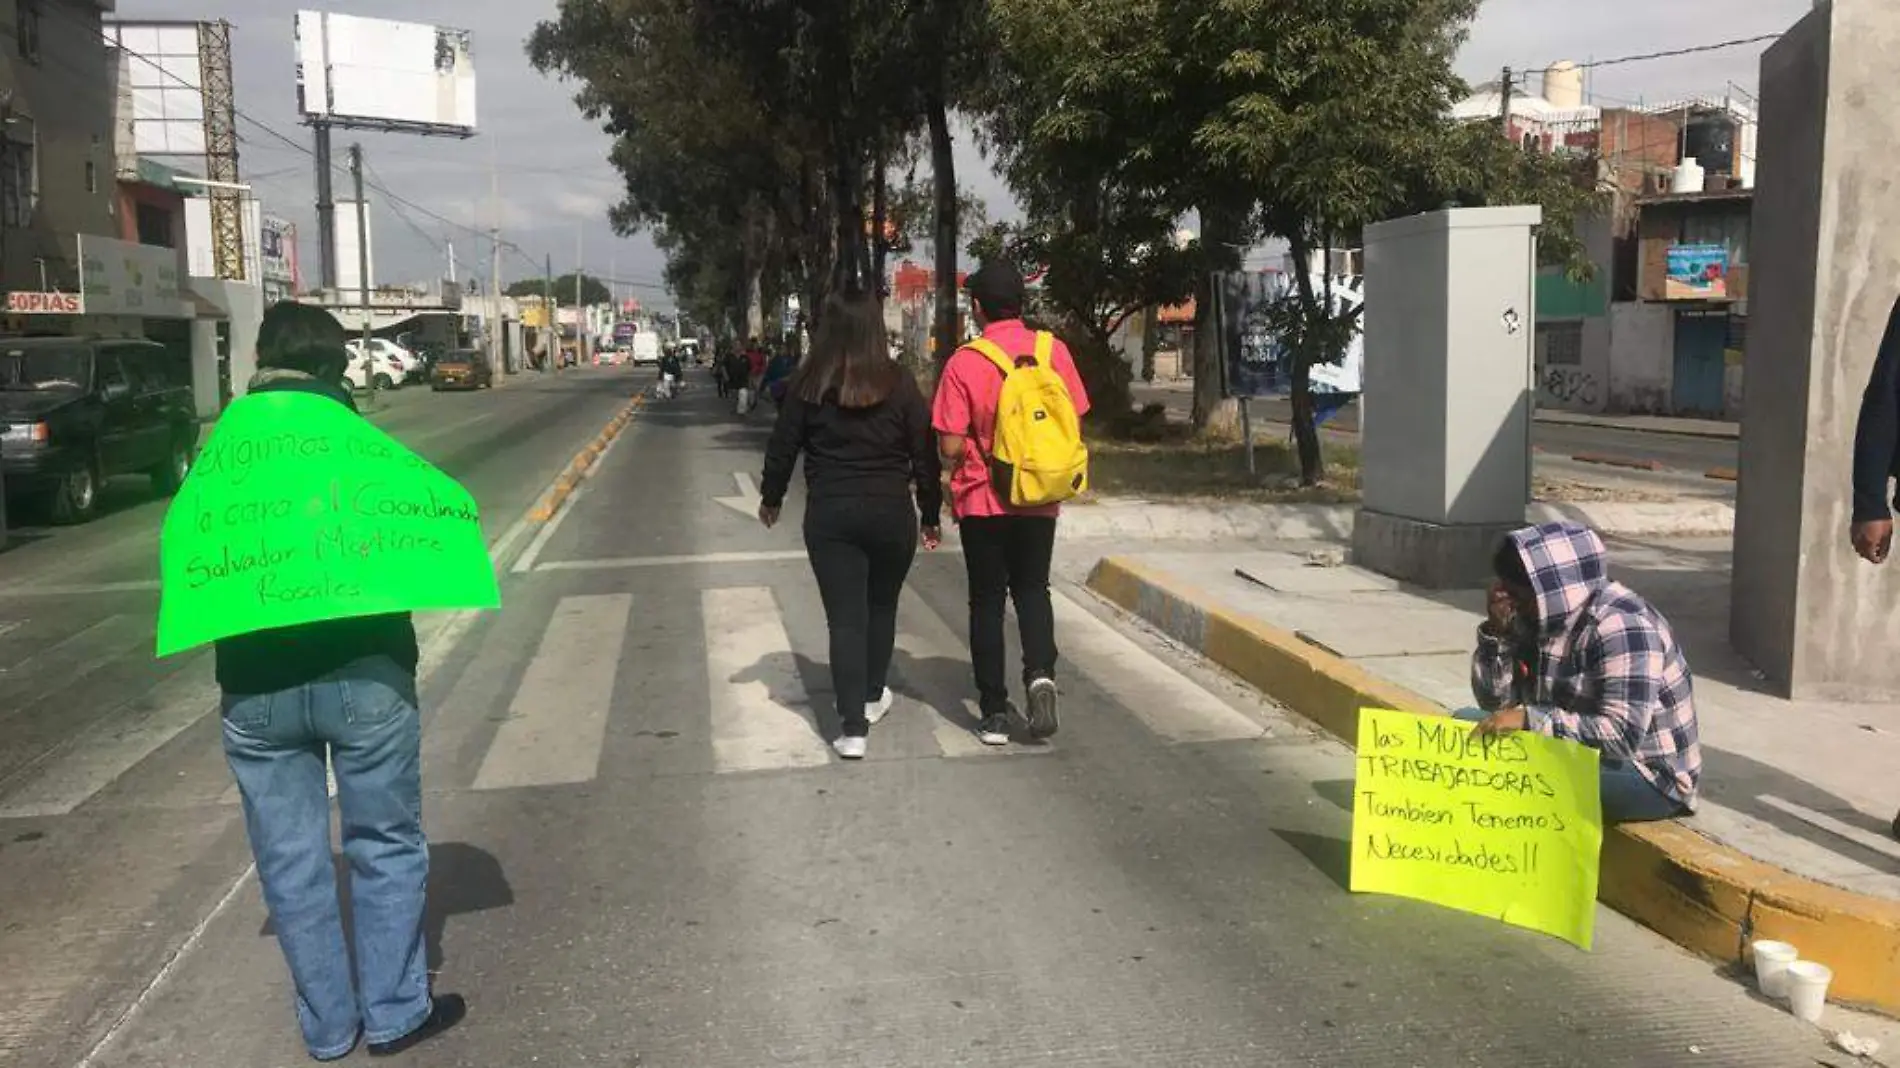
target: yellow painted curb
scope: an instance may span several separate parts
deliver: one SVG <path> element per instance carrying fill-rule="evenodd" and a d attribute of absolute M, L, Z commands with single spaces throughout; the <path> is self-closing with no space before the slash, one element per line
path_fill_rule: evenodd
<path fill-rule="evenodd" d="M 1790 942 L 1834 970 L 1831 999 L 1900 1016 L 1900 903 L 1832 887 L 1767 864 L 1703 836 L 1677 822 L 1607 827 L 1601 857 L 1599 896 L 1603 902 L 1689 950 L 1726 963 L 1742 964 L 1747 942 L 1763 937 Z M 1422 696 L 1373 676 L 1355 665 L 1288 632 L 1220 608 L 1214 596 L 1123 558 L 1109 557 L 1097 564 L 1087 583 L 1097 594 L 1182 642 L 1349 745 L 1355 745 L 1359 707 L 1383 707 L 1443 716 L 1448 711 Z"/>
<path fill-rule="evenodd" d="M 574 457 L 556 480 L 546 496 L 529 514 L 531 521 L 542 523 L 549 522 L 585 478 L 587 472 L 607 447 L 632 421 L 643 404 L 643 398 L 636 397 L 619 410 L 602 431 Z"/>

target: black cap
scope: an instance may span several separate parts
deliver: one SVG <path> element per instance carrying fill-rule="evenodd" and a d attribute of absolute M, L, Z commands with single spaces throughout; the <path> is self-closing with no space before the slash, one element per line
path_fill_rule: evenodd
<path fill-rule="evenodd" d="M 1013 318 L 1021 315 L 1026 295 L 1026 287 L 1020 272 L 1006 261 L 991 261 L 983 264 L 967 277 L 964 288 L 987 315 L 998 318 Z"/>

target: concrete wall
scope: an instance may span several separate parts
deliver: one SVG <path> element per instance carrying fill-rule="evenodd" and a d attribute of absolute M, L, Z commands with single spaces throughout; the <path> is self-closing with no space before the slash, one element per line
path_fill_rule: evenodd
<path fill-rule="evenodd" d="M 13 139 L 33 143 L 39 202 L 25 230 L 7 229 L 0 236 L 0 289 L 41 290 L 39 259 L 45 261 L 47 288 L 77 292 L 81 281 L 74 235 L 84 233 L 107 237 L 118 236 L 114 117 L 117 101 L 119 64 L 103 45 L 100 6 L 88 0 L 44 0 L 39 22 L 40 58 L 36 64 L 20 56 L 18 16 L 20 4 L 0 4 L 0 20 L 7 32 L 0 36 L 0 91 L 12 92 Z M 90 163 L 93 186 L 86 183 Z"/>
<path fill-rule="evenodd" d="M 1636 302 L 1618 302 L 1611 306 L 1608 369 L 1610 407 L 1615 412 L 1646 414 L 1664 413 L 1670 410 L 1673 381 L 1674 327 L 1671 310 L 1668 306 Z"/>
<path fill-rule="evenodd" d="M 1763 109 L 1753 259 L 1758 274 L 1745 372 L 1753 399 L 1742 437 L 1731 628 L 1735 646 L 1791 696 L 1828 699 L 1871 699 L 1900 693 L 1900 612 L 1900 567 L 1875 568 L 1856 560 L 1848 543 L 1851 449 L 1859 401 L 1900 283 L 1900 202 L 1890 188 L 1900 143 L 1900 111 L 1891 106 L 1891 56 L 1900 53 L 1900 7 L 1889 0 L 1825 0 L 1762 57 Z"/>
<path fill-rule="evenodd" d="M 1603 412 L 1610 407 L 1613 378 L 1611 367 L 1612 326 L 1607 316 L 1539 322 L 1534 353 L 1537 387 L 1537 403 L 1540 408 L 1584 412 Z M 1580 334 L 1580 362 L 1573 364 L 1553 364 L 1549 362 L 1551 327 L 1574 326 Z"/>

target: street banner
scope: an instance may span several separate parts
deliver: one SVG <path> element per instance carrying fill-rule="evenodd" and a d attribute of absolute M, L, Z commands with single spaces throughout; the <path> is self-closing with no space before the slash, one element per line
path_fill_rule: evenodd
<path fill-rule="evenodd" d="M 409 611 L 499 607 L 500 597 L 474 500 L 465 489 L 382 431 L 332 399 L 305 393 L 275 392 L 245 396 L 226 409 L 166 515 L 161 540 L 161 596 L 156 654 L 163 657 L 239 634 L 325 620 Z"/>
<path fill-rule="evenodd" d="M 1727 298 L 1728 248 L 1719 244 L 1672 245 L 1666 250 L 1665 292 L 1665 300 L 1721 300 Z"/>
<path fill-rule="evenodd" d="M 1602 835 L 1598 751 L 1577 743 L 1524 732 L 1482 739 L 1474 737 L 1471 724 L 1450 718 L 1362 708 L 1359 721 L 1350 874 L 1350 890 L 1391 894 L 1434 903 L 1556 936 L 1586 950 L 1591 947 Z"/>

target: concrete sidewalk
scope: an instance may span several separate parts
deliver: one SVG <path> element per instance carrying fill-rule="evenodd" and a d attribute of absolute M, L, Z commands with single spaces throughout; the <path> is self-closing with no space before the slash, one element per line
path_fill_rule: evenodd
<path fill-rule="evenodd" d="M 1774 697 L 1726 641 L 1730 563 L 1727 538 L 1611 543 L 1613 574 L 1649 598 L 1670 618 L 1692 662 L 1705 761 L 1700 812 L 1688 821 L 1613 830 L 1604 841 L 1601 900 L 1693 950 L 1734 964 L 1751 938 L 1785 939 L 1836 970 L 1835 993 L 1842 1000 L 1900 1014 L 1900 846 L 1888 833 L 1900 796 L 1900 706 L 1790 702 Z M 1309 566 L 1308 546 L 1285 544 L 1269 550 L 1131 555 L 1103 560 L 1090 579 L 1091 588 L 1351 743 L 1361 705 L 1440 710 L 1470 705 L 1469 657 L 1483 605 L 1483 591 L 1423 592 L 1356 568 Z"/>

